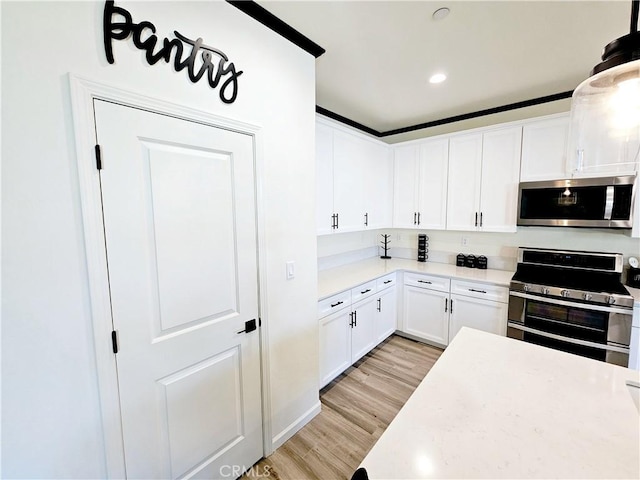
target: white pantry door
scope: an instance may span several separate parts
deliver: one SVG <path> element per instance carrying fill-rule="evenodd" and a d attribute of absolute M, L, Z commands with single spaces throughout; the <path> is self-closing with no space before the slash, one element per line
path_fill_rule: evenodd
<path fill-rule="evenodd" d="M 247 320 L 258 319 L 258 290 L 253 140 L 251 136 L 107 102 L 95 100 L 96 132 L 102 155 L 101 180 L 107 257 L 114 328 L 118 333 L 119 350 L 116 355 L 127 478 L 236 478 L 242 466 L 248 468 L 263 456 L 259 343 L 258 330 L 241 334 Z"/>

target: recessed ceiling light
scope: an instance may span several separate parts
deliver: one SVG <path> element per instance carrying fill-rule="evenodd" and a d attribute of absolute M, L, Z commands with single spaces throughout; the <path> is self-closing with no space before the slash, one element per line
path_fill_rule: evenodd
<path fill-rule="evenodd" d="M 439 21 L 447 17 L 450 12 L 450 9 L 446 7 L 442 7 L 434 11 L 432 15 L 433 20 Z"/>
<path fill-rule="evenodd" d="M 435 84 L 441 83 L 446 80 L 447 76 L 443 73 L 437 73 L 433 75 L 432 75 L 429 80 L 430 83 Z"/>

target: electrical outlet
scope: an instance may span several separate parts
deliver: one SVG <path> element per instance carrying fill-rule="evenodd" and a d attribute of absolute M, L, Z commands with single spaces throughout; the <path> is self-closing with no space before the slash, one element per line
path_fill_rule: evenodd
<path fill-rule="evenodd" d="M 469 238 L 467 237 L 462 237 L 461 242 L 462 246 L 467 246 L 469 241 Z"/>

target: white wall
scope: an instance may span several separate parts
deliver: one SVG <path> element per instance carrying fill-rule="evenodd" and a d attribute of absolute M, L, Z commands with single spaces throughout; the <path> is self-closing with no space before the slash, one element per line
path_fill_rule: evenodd
<path fill-rule="evenodd" d="M 271 399 L 274 438 L 318 403 L 317 377 L 316 266 L 314 151 L 315 59 L 225 2 L 115 2 L 131 12 L 135 21 L 148 20 L 155 24 L 161 37 L 170 36 L 174 29 L 222 49 L 244 74 L 240 77 L 238 99 L 233 105 L 222 104 L 205 82 L 192 84 L 184 74 L 163 63 L 149 66 L 130 40 L 114 44 L 115 65 L 106 63 L 102 42 L 102 2 L 2 2 L 2 321 L 2 476 L 6 478 L 102 478 L 106 473 L 88 291 L 88 283 L 67 74 L 72 73 L 120 87 L 262 126 L 264 143 L 263 207 L 266 223 L 268 301 L 261 313 L 269 324 Z M 296 279 L 285 280 L 286 260 L 296 261 Z"/>
<path fill-rule="evenodd" d="M 329 258 L 333 257 L 333 264 L 340 260 L 347 261 L 355 257 L 360 250 L 369 251 L 379 243 L 381 233 L 391 233 L 391 255 L 403 258 L 417 258 L 417 235 L 424 232 L 429 238 L 429 261 L 454 264 L 456 255 L 460 253 L 488 256 L 489 268 L 515 270 L 517 247 L 533 247 L 621 253 L 626 257 L 640 255 L 640 239 L 630 237 L 630 230 L 570 228 L 566 227 L 518 227 L 518 231 L 513 233 L 464 232 L 458 231 L 387 229 L 374 232 L 357 232 L 322 236 L 318 237 L 318 248 L 319 264 L 323 266 L 329 263 Z M 463 238 L 467 244 L 463 245 Z"/>

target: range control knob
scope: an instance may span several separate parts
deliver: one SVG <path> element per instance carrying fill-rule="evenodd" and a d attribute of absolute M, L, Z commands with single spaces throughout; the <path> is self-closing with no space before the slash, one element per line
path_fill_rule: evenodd
<path fill-rule="evenodd" d="M 586 301 L 590 301 L 593 297 L 594 296 L 590 293 L 585 292 L 584 294 L 583 292 L 583 299 Z"/>
<path fill-rule="evenodd" d="M 532 291 L 531 290 L 531 285 L 527 284 L 526 283 L 523 287 L 523 291 L 526 292 Z"/>
<path fill-rule="evenodd" d="M 548 295 L 549 293 L 549 288 L 545 287 L 542 287 L 541 289 L 541 293 L 545 295 Z"/>
<path fill-rule="evenodd" d="M 570 291 L 565 289 L 562 289 L 560 293 L 562 297 L 569 297 L 570 295 Z"/>
<path fill-rule="evenodd" d="M 614 296 L 613 295 L 609 295 L 607 299 L 607 303 L 611 305 L 615 304 L 616 300 Z"/>

